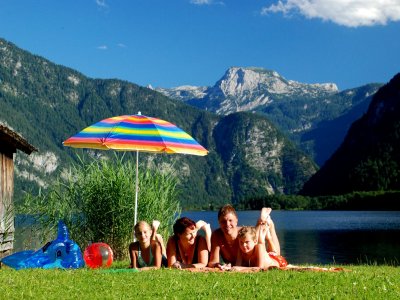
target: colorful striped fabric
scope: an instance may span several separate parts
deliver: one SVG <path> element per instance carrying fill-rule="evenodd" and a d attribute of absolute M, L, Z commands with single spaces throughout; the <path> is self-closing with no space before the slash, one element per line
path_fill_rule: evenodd
<path fill-rule="evenodd" d="M 202 156 L 207 155 L 208 151 L 203 147 L 187 133 L 173 124 L 163 120 L 138 114 L 139 115 L 125 115 L 105 119 L 90 126 L 63 142 L 64 146 L 68 146 L 78 148 L 86 148 L 107 150 L 110 149 L 126 151 L 160 152 L 188 154 Z"/>

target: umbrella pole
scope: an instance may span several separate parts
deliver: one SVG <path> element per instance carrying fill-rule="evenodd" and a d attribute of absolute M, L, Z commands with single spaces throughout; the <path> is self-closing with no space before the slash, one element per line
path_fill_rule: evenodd
<path fill-rule="evenodd" d="M 134 220 L 134 224 L 135 226 L 137 222 L 137 218 L 138 200 L 138 165 L 139 159 L 138 161 L 139 152 L 137 149 L 136 162 L 136 176 L 135 193 L 135 207 Z"/>

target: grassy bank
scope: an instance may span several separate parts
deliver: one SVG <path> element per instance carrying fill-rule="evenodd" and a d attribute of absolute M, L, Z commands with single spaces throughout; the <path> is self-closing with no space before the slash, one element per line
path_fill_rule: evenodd
<path fill-rule="evenodd" d="M 268 299 L 400 299 L 400 279 L 398 267 L 384 266 L 346 266 L 347 272 L 331 273 L 327 272 L 291 271 L 272 270 L 267 272 L 253 273 L 193 273 L 167 269 L 143 272 L 105 272 L 101 270 L 80 269 L 76 270 L 48 270 L 34 269 L 17 271 L 4 267 L 0 271 L 0 294 L 2 299 L 135 299 L 172 299 L 247 299 L 257 298 Z M 115 263 L 112 268 L 124 268 L 127 264 Z"/>

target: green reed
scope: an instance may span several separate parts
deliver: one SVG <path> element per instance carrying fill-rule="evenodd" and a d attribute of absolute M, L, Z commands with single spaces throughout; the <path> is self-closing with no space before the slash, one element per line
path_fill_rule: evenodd
<path fill-rule="evenodd" d="M 40 191 L 38 195 L 28 194 L 19 208 L 19 213 L 34 216 L 37 222 L 27 229 L 31 230 L 32 226 L 37 226 L 38 239 L 43 243 L 54 238 L 58 220 L 63 220 L 69 228 L 71 238 L 77 242 L 83 250 L 90 242 L 104 242 L 110 245 L 117 260 L 126 257 L 128 245 L 133 239 L 135 191 L 135 165 L 129 160 L 125 160 L 123 156 L 115 156 L 114 159 L 87 160 L 81 159 L 79 163 L 72 166 L 70 173 L 63 178 L 59 178 L 45 191 Z M 150 222 L 155 219 L 162 221 L 158 232 L 165 236 L 169 236 L 172 225 L 180 211 L 180 205 L 177 199 L 176 184 L 177 180 L 172 173 L 164 173 L 156 169 L 148 169 L 140 168 L 139 174 L 138 219 Z"/>

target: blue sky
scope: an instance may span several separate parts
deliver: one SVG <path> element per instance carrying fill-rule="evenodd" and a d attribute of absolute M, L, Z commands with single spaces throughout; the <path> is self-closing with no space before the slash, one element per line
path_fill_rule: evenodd
<path fill-rule="evenodd" d="M 21 48 L 54 62 L 74 69 L 92 78 L 115 78 L 125 80 L 145 86 L 149 84 L 155 87 L 173 87 L 181 85 L 211 86 L 232 66 L 254 66 L 274 70 L 287 79 L 308 83 L 335 82 L 341 90 L 375 82 L 387 83 L 400 69 L 400 0 L 210 0 L 0 0 L 0 36 Z"/>

